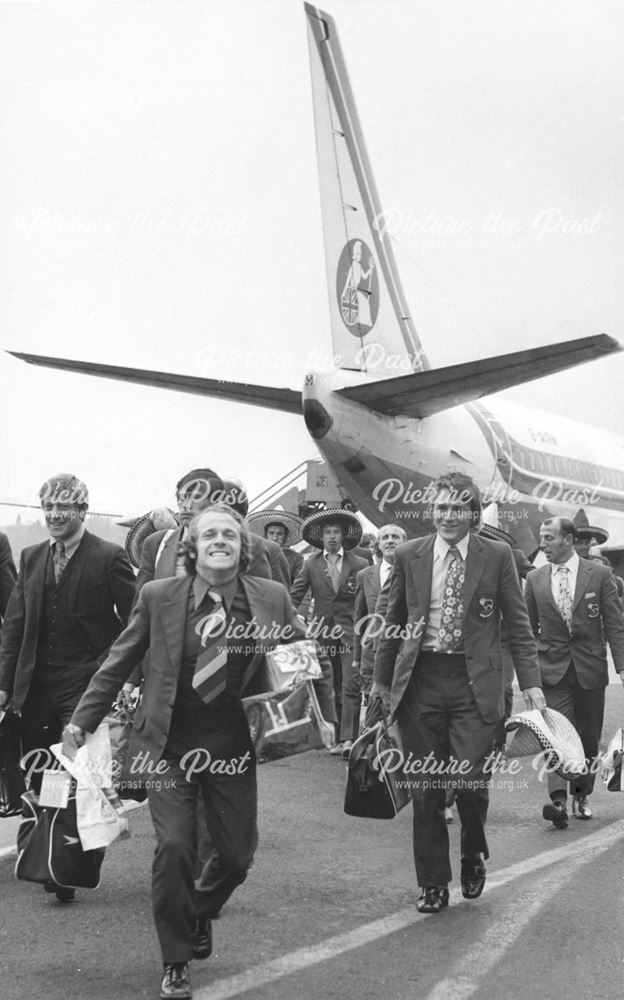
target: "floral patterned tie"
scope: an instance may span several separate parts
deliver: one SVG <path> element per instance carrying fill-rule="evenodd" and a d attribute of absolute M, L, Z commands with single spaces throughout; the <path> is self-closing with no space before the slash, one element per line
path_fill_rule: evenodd
<path fill-rule="evenodd" d="M 569 572 L 569 567 L 564 565 L 560 565 L 557 570 L 558 589 L 557 598 L 557 605 L 568 630 L 570 634 L 572 631 L 572 597 L 570 589 Z"/>
<path fill-rule="evenodd" d="M 463 604 L 462 593 L 465 576 L 464 563 L 457 546 L 450 546 L 449 551 L 450 561 L 448 567 L 443 594 L 441 624 L 438 634 L 440 649 L 445 652 L 453 652 L 463 650 Z"/>
<path fill-rule="evenodd" d="M 58 584 L 69 561 L 66 554 L 64 542 L 58 539 L 55 543 L 54 562 L 54 570 L 55 582 Z"/>

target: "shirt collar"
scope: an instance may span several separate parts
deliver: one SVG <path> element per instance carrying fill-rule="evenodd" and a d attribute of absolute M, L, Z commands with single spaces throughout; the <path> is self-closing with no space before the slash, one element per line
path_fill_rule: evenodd
<path fill-rule="evenodd" d="M 224 585 L 211 584 L 198 574 L 193 577 L 192 590 L 195 608 L 198 608 L 209 590 L 217 590 L 221 593 L 226 611 L 230 611 L 238 586 L 238 576 Z"/>
<path fill-rule="evenodd" d="M 434 546 L 434 559 L 444 560 L 452 546 L 437 534 Z M 466 561 L 469 542 L 470 540 L 470 532 L 468 532 L 455 545 L 461 556 L 463 561 Z"/>
<path fill-rule="evenodd" d="M 572 556 L 564 563 L 555 564 L 551 564 L 551 573 L 555 573 L 562 567 L 566 566 L 571 574 L 578 572 L 578 568 L 580 561 L 578 554 L 575 551 Z"/>
<path fill-rule="evenodd" d="M 344 551 L 342 547 L 335 553 L 328 553 L 325 549 L 323 552 L 324 557 L 327 562 L 327 560 L 329 555 L 332 554 L 337 555 L 339 559 L 343 559 Z"/>
<path fill-rule="evenodd" d="M 82 522 L 77 532 L 67 541 L 63 540 L 64 542 L 65 557 L 69 560 L 76 551 L 85 533 L 85 526 Z M 50 538 L 50 547 L 53 548 L 57 540 L 53 538 Z"/>

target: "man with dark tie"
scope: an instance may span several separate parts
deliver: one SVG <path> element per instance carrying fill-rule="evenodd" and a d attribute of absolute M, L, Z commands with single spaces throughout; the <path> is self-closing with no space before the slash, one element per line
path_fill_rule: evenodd
<path fill-rule="evenodd" d="M 247 575 L 251 537 L 242 518 L 230 507 L 219 503 L 192 520 L 186 545 L 188 575 L 149 582 L 142 589 L 128 624 L 81 700 L 66 731 L 64 744 L 71 757 L 84 738 L 84 730 L 93 732 L 105 714 L 112 696 L 149 650 L 143 697 L 135 719 L 129 755 L 146 779 L 149 806 L 157 841 L 152 880 L 153 910 L 164 966 L 160 997 L 164 1000 L 187 1000 L 191 995 L 188 961 L 192 958 L 207 958 L 211 951 L 210 919 L 244 878 L 256 846 L 256 761 L 240 696 L 248 690 L 267 650 L 305 637 L 283 585 Z M 202 888 L 195 885 L 197 801 L 200 795 L 205 805 L 206 822 L 224 872 L 221 881 Z M 323 717 L 331 724 L 335 719 L 330 665 L 321 652 L 323 678 L 315 683 Z M 333 739 L 333 725 L 327 725 L 327 742 Z"/>
<path fill-rule="evenodd" d="M 134 574 L 122 547 L 99 538 L 86 530 L 84 522 L 89 503 L 87 486 L 72 474 L 58 474 L 47 480 L 40 489 L 39 495 L 50 540 L 22 550 L 18 578 L 7 608 L 0 647 L 0 707 L 12 698 L 13 708 L 22 713 L 22 741 L 26 761 L 35 765 L 35 750 L 45 750 L 58 740 L 83 692 L 128 618 L 134 595 Z M 57 888 L 58 899 L 71 899 L 74 891 Z M 39 789 L 42 776 L 39 770 L 32 778 L 35 789 Z"/>
<path fill-rule="evenodd" d="M 410 761 L 409 779 L 413 784 L 413 844 L 417 879 L 421 892 L 417 905 L 421 913 L 438 913 L 448 905 L 451 876 L 448 829 L 445 819 L 445 796 L 448 785 L 455 786 L 461 827 L 461 888 L 465 899 L 476 899 L 485 885 L 488 850 L 485 831 L 489 794 L 485 765 L 504 706 L 504 681 L 500 626 L 501 614 L 507 625 L 510 651 L 527 707 L 544 708 L 536 649 L 509 545 L 477 536 L 481 505 L 478 487 L 468 476 L 452 472 L 434 483 L 432 518 L 435 534 L 405 543 L 396 550 L 384 630 L 376 657 L 371 698 L 379 696 L 391 718 L 397 720 L 405 761 Z"/>
<path fill-rule="evenodd" d="M 540 545 L 549 563 L 531 572 L 526 579 L 525 598 L 537 643 L 542 682 L 547 705 L 565 715 L 578 731 L 585 752 L 587 772 L 570 783 L 573 811 L 579 819 L 590 820 L 593 814 L 588 801 L 595 781 L 595 762 L 602 730 L 608 671 L 605 640 L 609 643 L 615 666 L 624 685 L 624 628 L 616 586 L 611 568 L 595 560 L 580 558 L 575 549 L 576 529 L 574 522 L 560 516 L 543 521 L 540 530 Z M 548 774 L 550 800 L 543 808 L 543 817 L 560 830 L 568 826 L 567 782 L 557 774 Z"/>
<path fill-rule="evenodd" d="M 305 561 L 300 572 L 291 589 L 293 605 L 298 608 L 310 589 L 314 602 L 314 618 L 309 627 L 310 634 L 324 646 L 332 665 L 334 676 L 334 688 L 340 723 L 340 738 L 331 752 L 338 756 L 349 750 L 358 733 L 361 698 L 359 666 L 353 664 L 354 606 L 357 573 L 368 565 L 366 560 L 349 551 L 356 547 L 361 537 L 362 527 L 355 514 L 345 509 L 326 509 L 310 515 L 302 524 L 303 539 L 320 550 Z"/>

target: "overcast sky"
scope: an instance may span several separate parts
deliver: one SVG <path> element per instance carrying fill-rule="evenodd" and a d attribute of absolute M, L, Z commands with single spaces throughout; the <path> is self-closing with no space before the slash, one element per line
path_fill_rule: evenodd
<path fill-rule="evenodd" d="M 297 388 L 330 345 L 305 19 L 299 0 L 219 0 L 0 4 L 0 56 L 3 166 L 0 193 L 2 348 Z M 618 1 L 424 2 L 413 0 L 327 0 L 337 24 L 383 206 L 388 213 L 397 259 L 415 324 L 433 363 L 443 364 L 601 332 L 624 338 L 623 248 L 624 9 Z M 1 353 L 0 498 L 34 502 L 40 482 L 55 470 L 73 470 L 89 483 L 93 509 L 137 513 L 173 500 L 173 484 L 186 469 L 205 464 L 246 480 L 251 496 L 303 459 L 318 457 L 301 419 L 243 406 L 31 368 Z M 624 358 L 617 357 L 515 391 L 511 397 L 620 431 Z"/>

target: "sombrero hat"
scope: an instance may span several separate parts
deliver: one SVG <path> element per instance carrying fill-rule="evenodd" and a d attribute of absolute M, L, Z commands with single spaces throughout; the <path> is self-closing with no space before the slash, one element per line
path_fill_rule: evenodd
<path fill-rule="evenodd" d="M 125 540 L 124 546 L 131 563 L 136 567 L 140 567 L 142 549 L 146 539 L 155 532 L 169 527 L 173 528 L 177 527 L 177 520 L 174 512 L 167 508 L 156 508 L 155 510 L 147 513 L 131 521 L 117 522 L 124 527 L 130 522 L 131 526 Z"/>
<path fill-rule="evenodd" d="M 287 534 L 285 545 L 290 546 L 294 545 L 301 540 L 301 527 L 303 523 L 303 519 L 291 512 L 278 509 L 271 509 L 256 512 L 248 516 L 247 523 L 252 533 L 264 537 L 266 529 L 269 525 L 278 524 L 286 528 Z"/>
<path fill-rule="evenodd" d="M 609 537 L 609 533 L 604 529 L 590 525 L 584 509 L 580 508 L 573 518 L 573 522 L 577 530 L 577 537 L 588 538 L 594 538 L 597 545 L 605 544 Z"/>
<path fill-rule="evenodd" d="M 513 732 L 512 740 L 505 750 L 506 756 L 512 758 L 536 755 L 543 752 L 546 754 L 546 763 L 559 775 L 567 780 L 572 780 L 584 771 L 586 766 L 584 749 L 577 731 L 565 716 L 553 709 L 538 710 L 533 709 L 511 716 L 505 724 L 507 730 Z"/>
<path fill-rule="evenodd" d="M 491 502 L 482 512 L 481 525 L 478 531 L 478 534 L 491 540 L 500 541 L 504 541 L 513 547 L 516 543 L 514 538 L 509 534 L 500 528 L 500 520 L 498 506 L 497 502 Z"/>
<path fill-rule="evenodd" d="M 310 544 L 319 549 L 323 549 L 322 532 L 324 526 L 329 523 L 337 523 L 343 528 L 343 549 L 348 550 L 357 546 L 362 536 L 362 525 L 355 514 L 343 508 L 330 508 L 317 511 L 304 520 L 301 529 L 303 539 Z"/>

